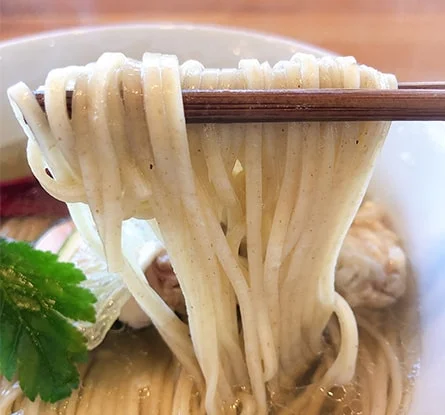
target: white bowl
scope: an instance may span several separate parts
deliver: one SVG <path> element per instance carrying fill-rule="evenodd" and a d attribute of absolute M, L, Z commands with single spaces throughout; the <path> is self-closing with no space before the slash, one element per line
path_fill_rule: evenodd
<path fill-rule="evenodd" d="M 445 390 L 442 379 L 445 368 L 445 122 L 398 122 L 393 124 L 386 144 L 380 157 L 370 190 L 372 195 L 390 208 L 399 231 L 403 237 L 418 278 L 420 300 L 422 348 L 420 374 L 417 380 L 411 414 L 434 414 L 441 407 Z M 6 88 L 18 81 L 24 81 L 33 88 L 38 87 L 43 82 L 48 71 L 53 68 L 74 64 L 84 64 L 95 60 L 104 51 L 120 51 L 134 58 L 140 58 L 145 50 L 177 54 L 181 61 L 191 58 L 197 59 L 210 66 L 229 66 L 237 64 L 240 58 L 253 57 L 273 63 L 281 59 L 287 59 L 298 50 L 320 55 L 328 52 L 288 39 L 248 32 L 205 26 L 167 24 L 135 24 L 130 25 L 78 29 L 51 33 L 9 41 L 0 45 L 0 108 L 1 122 L 0 151 L 0 180 L 26 174 L 23 149 L 18 143 L 23 142 L 23 135 L 12 115 L 6 96 Z M 14 158 L 13 151 L 18 153 Z"/>

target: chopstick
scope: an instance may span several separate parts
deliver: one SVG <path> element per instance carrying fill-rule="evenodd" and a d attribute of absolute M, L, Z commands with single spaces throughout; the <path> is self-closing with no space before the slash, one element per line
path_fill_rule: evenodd
<path fill-rule="evenodd" d="M 401 89 L 445 89 L 445 81 L 434 81 L 432 82 L 401 82 L 398 84 L 398 88 Z"/>
<path fill-rule="evenodd" d="M 371 121 L 420 120 L 445 120 L 445 82 L 421 83 L 400 83 L 398 90 L 336 89 L 261 90 L 183 90 L 183 103 L 187 123 L 230 123 L 263 122 L 320 121 Z M 34 94 L 41 108 L 45 111 L 44 91 L 38 89 Z M 73 92 L 68 90 L 66 94 L 68 111 L 70 115 Z"/>

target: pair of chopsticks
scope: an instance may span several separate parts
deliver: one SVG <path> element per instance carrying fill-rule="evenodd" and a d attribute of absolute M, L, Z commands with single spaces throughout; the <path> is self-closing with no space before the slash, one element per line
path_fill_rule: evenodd
<path fill-rule="evenodd" d="M 230 123 L 263 122 L 320 121 L 348 121 L 445 120 L 445 82 L 414 82 L 410 83 L 400 83 L 397 90 L 331 89 L 264 90 L 183 90 L 183 99 L 186 123 Z M 38 90 L 33 93 L 44 111 L 44 91 Z M 71 114 L 72 91 L 67 91 L 67 109 Z"/>

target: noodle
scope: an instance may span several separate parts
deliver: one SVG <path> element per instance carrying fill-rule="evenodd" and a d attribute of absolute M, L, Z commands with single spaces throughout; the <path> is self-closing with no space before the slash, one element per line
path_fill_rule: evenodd
<path fill-rule="evenodd" d="M 174 56 L 147 53 L 140 64 L 120 54 L 106 53 L 94 64 L 51 71 L 45 83 L 47 118 L 32 98 L 32 92 L 21 83 L 11 88 L 8 93 L 17 116 L 29 138 L 28 157 L 33 172 L 50 194 L 69 203 L 71 215 L 82 235 L 97 253 L 106 257 L 110 272 L 118 272 L 173 354 L 147 370 L 138 380 L 118 373 L 110 366 L 93 364 L 84 377 L 81 392 L 68 400 L 66 413 L 127 413 L 117 407 L 131 401 L 131 413 L 152 414 L 244 414 L 290 413 L 322 414 L 326 405 L 326 392 L 334 386 L 359 381 L 367 370 L 356 370 L 357 353 L 364 356 L 364 365 L 376 364 L 376 376 L 364 379 L 363 407 L 376 414 L 393 412 L 402 399 L 401 376 L 393 350 L 364 318 L 359 324 L 379 349 L 376 357 L 367 346 L 360 346 L 356 319 L 348 303 L 334 289 L 335 268 L 341 245 L 363 198 L 376 157 L 390 126 L 385 122 L 243 124 L 186 126 L 180 88 L 222 89 L 339 88 L 397 88 L 395 78 L 357 64 L 353 58 L 321 58 L 300 54 L 273 66 L 253 60 L 241 60 L 238 69 L 205 69 L 199 62 L 189 61 L 180 66 Z M 188 325 L 181 321 L 146 281 L 130 239 L 126 237 L 121 224 L 133 217 L 146 220 L 155 218 L 186 301 Z M 73 83 L 74 89 L 71 120 L 66 111 L 65 88 Z M 107 383 L 95 386 L 100 370 L 106 370 Z M 1 405 L 5 408 L 17 397 L 16 389 Z M 326 344 L 326 331 L 332 339 L 332 344 Z M 135 399 L 134 389 L 145 391 Z M 308 373 L 319 360 L 316 370 L 309 377 Z M 299 384 L 308 375 L 310 384 Z M 388 391 L 380 389 L 388 381 Z"/>

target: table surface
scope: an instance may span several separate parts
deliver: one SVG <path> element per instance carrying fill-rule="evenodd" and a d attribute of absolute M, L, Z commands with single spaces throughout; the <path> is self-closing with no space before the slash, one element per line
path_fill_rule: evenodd
<path fill-rule="evenodd" d="M 2 40 L 44 31 L 83 25 L 93 25 L 135 21 L 164 21 L 210 23 L 241 27 L 274 33 L 305 41 L 337 52 L 344 55 L 353 55 L 360 61 L 384 71 L 395 73 L 400 80 L 445 80 L 445 0 L 224 0 L 19 0 L 0 0 L 0 36 Z"/>

